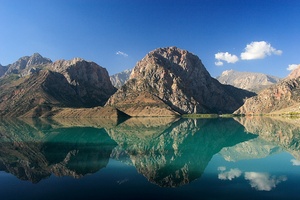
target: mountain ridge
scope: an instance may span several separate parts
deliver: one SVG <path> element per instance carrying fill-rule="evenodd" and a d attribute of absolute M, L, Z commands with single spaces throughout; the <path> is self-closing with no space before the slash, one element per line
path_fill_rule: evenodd
<path fill-rule="evenodd" d="M 89 62 L 79 58 L 75 58 L 69 61 L 61 60 L 53 62 L 43 58 L 38 53 L 32 56 L 23 57 L 10 66 L 11 71 L 7 71 L 5 75 L 0 80 L 0 116 L 18 117 L 22 116 L 31 117 L 39 117 L 44 115 L 56 107 L 85 108 L 99 106 L 103 106 L 107 100 L 116 90 L 110 82 L 107 70 L 93 62 Z M 39 70 L 32 71 L 33 67 L 41 65 Z"/>
<path fill-rule="evenodd" d="M 243 72 L 232 70 L 227 70 L 223 72 L 222 73 L 222 74 L 216 78 L 220 83 L 225 84 L 231 85 L 236 87 L 254 92 L 258 92 L 265 88 L 266 88 L 274 84 L 280 82 L 281 78 L 261 73 L 251 72 Z"/>
<path fill-rule="evenodd" d="M 15 62 L 11 64 L 7 65 L 7 70 L 5 73 L 6 76 L 12 74 L 17 74 L 22 77 L 23 76 L 29 75 L 30 73 L 41 70 L 45 65 L 50 64 L 53 62 L 48 58 L 43 57 L 38 53 L 34 53 L 33 55 L 29 56 L 24 56 L 20 58 Z"/>
<path fill-rule="evenodd" d="M 83 108 L 74 113 L 84 112 L 87 117 L 102 116 L 95 112 L 102 112 L 112 116 L 118 116 L 118 112 L 128 116 L 176 116 L 184 114 L 203 113 L 220 113 L 251 114 L 290 112 L 300 112 L 300 106 L 299 81 L 300 67 L 294 70 L 288 77 L 264 90 L 257 95 L 253 93 L 228 85 L 223 85 L 217 80 L 211 77 L 198 56 L 176 47 L 167 47 L 153 50 L 140 60 L 132 70 L 126 83 L 117 90 L 113 85 L 106 69 L 95 63 L 79 58 L 68 60 L 58 60 L 53 62 L 37 53 L 30 56 L 24 56 L 8 66 L 0 66 L 3 71 L 7 70 L 0 79 L 0 116 L 20 116 L 33 117 L 48 116 L 47 112 L 59 116 L 72 116 L 72 108 Z M 268 82 L 277 81 L 276 77 L 266 75 Z M 229 74 L 233 71 L 225 71 L 223 75 Z M 102 105 L 108 109 L 102 109 Z"/>

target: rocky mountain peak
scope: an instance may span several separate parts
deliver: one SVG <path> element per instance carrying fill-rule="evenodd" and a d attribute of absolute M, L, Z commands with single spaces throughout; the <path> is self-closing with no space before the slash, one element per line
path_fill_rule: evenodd
<path fill-rule="evenodd" d="M 37 65 L 40 65 L 52 63 L 52 61 L 48 58 L 46 58 L 42 57 L 39 53 L 35 53 L 31 56 L 30 56 L 28 61 L 26 65 L 26 67 Z"/>
<path fill-rule="evenodd" d="M 221 76 L 228 76 L 235 71 L 231 69 L 232 70 L 226 70 L 222 72 Z"/>
<path fill-rule="evenodd" d="M 142 113 L 137 113 L 133 110 L 128 110 L 129 104 L 140 104 L 136 102 L 138 98 L 142 102 L 149 102 L 142 107 L 149 107 L 150 111 L 152 107 L 157 107 L 163 103 L 169 107 L 164 107 L 166 112 L 171 109 L 175 113 L 188 113 L 233 112 L 234 108 L 238 108 L 243 102 L 244 97 L 254 95 L 228 86 L 224 86 L 211 77 L 199 58 L 195 55 L 185 50 L 180 49 L 176 47 L 168 47 L 166 48 L 159 48 L 147 54 L 142 60 L 137 63 L 132 72 L 130 78 L 109 100 L 107 105 L 112 105 L 129 115 L 142 115 Z M 148 97 L 147 101 L 140 96 Z M 152 112 L 147 112 L 150 116 Z"/>
<path fill-rule="evenodd" d="M 88 62 L 81 58 L 74 58 L 70 60 L 63 60 L 65 59 L 58 60 L 53 63 L 50 68 L 55 71 L 61 72 L 66 70 L 66 69 L 71 67 L 72 66 L 79 64 L 77 63 L 81 63 Z"/>
<path fill-rule="evenodd" d="M 22 57 L 12 64 L 8 65 L 8 69 L 5 74 L 7 75 L 12 74 L 17 74 L 20 76 L 25 76 L 31 74 L 31 72 L 36 71 L 38 71 L 37 68 L 40 69 L 44 67 L 46 65 L 52 63 L 52 61 L 48 58 L 46 58 L 42 57 L 39 53 L 35 53 L 31 56 L 26 56 Z"/>
<path fill-rule="evenodd" d="M 43 64 L 40 55 L 36 54 L 30 57 L 24 57 L 18 61 L 25 61 L 34 65 L 31 66 L 22 70 L 15 68 L 14 73 L 18 75 L 17 79 L 14 77 L 2 77 L 2 84 L 0 84 L 0 89 L 2 92 L 0 95 L 0 116 L 16 116 L 37 117 L 45 114 L 51 112 L 52 108 L 59 107 L 85 108 L 99 106 L 103 106 L 109 98 L 116 90 L 111 84 L 107 70 L 93 62 L 89 62 L 79 58 L 76 58 L 68 61 L 62 60 L 47 64 Z M 27 72 L 31 76 L 23 76 Z"/>
<path fill-rule="evenodd" d="M 300 76 L 300 65 L 298 65 L 298 67 L 291 72 L 288 76 L 287 78 L 290 79 L 294 79 Z"/>
<path fill-rule="evenodd" d="M 70 85 L 74 86 L 77 93 L 82 99 L 90 105 L 96 106 L 97 105 L 104 105 L 108 99 L 116 90 L 116 89 L 111 83 L 108 73 L 106 69 L 93 62 L 90 62 L 80 58 L 75 58 L 71 60 L 59 60 L 48 66 L 49 70 L 57 72 L 63 74 L 65 78 L 66 78 Z"/>
<path fill-rule="evenodd" d="M 151 75 L 152 72 L 155 72 L 155 69 L 163 68 L 169 72 L 173 73 L 175 75 L 179 75 L 183 78 L 192 78 L 191 76 L 195 75 L 195 72 L 197 72 L 197 75 L 201 74 L 201 76 L 210 76 L 209 74 L 203 65 L 200 59 L 195 55 L 185 50 L 180 49 L 176 47 L 169 47 L 165 48 L 159 48 L 152 51 L 145 56 L 136 66 L 133 71 L 129 79 L 136 78 L 140 75 L 147 75 L 145 74 Z M 152 66 L 156 64 L 156 67 Z"/>

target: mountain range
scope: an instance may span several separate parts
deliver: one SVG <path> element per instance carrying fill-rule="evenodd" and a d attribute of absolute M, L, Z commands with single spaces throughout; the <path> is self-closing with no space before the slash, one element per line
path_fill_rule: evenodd
<path fill-rule="evenodd" d="M 10 65 L 0 67 L 0 116 L 21 117 L 103 117 L 134 116 L 172 116 L 196 113 L 233 113 L 240 114 L 267 113 L 288 108 L 299 108 L 299 68 L 293 71 L 289 77 L 280 81 L 279 78 L 261 74 L 226 71 L 217 79 L 212 78 L 198 57 L 190 52 L 175 47 L 157 48 L 150 52 L 131 70 L 109 77 L 107 70 L 95 63 L 78 58 L 70 60 L 60 60 L 53 62 L 37 53 L 30 56 L 25 56 Z M 268 87 L 257 94 L 237 87 L 244 88 L 248 83 L 247 89 L 254 91 L 263 87 Z M 238 82 L 235 87 L 231 86 Z"/>
<path fill-rule="evenodd" d="M 108 72 L 103 68 L 93 62 L 89 62 L 82 59 L 77 58 L 68 61 L 62 60 L 54 62 L 44 58 L 38 54 L 33 55 L 20 58 L 18 61 L 8 66 L 8 69 L 0 80 L 0 87 L 1 91 L 0 96 L 0 115 L 15 117 L 21 116 L 38 117 L 50 111 L 55 107 L 68 107 L 75 108 L 103 106 L 109 98 L 116 90 L 112 85 L 109 79 Z"/>
<path fill-rule="evenodd" d="M 221 75 L 217 77 L 217 79 L 220 83 L 225 84 L 231 85 L 236 87 L 254 92 L 258 92 L 274 84 L 278 83 L 281 79 L 281 78 L 273 76 L 260 73 L 248 72 L 242 72 L 231 70 L 225 70 Z"/>
<path fill-rule="evenodd" d="M 220 83 L 233 86 L 239 88 L 254 92 L 256 93 L 274 84 L 278 83 L 282 79 L 278 77 L 273 76 L 261 73 L 247 72 L 243 72 L 232 70 L 226 70 L 219 76 L 215 78 L 220 82 Z M 113 85 L 117 88 L 119 88 L 124 85 L 129 78 L 132 71 L 132 69 L 128 69 L 109 77 Z M 298 76 L 300 75 L 295 75 Z"/>

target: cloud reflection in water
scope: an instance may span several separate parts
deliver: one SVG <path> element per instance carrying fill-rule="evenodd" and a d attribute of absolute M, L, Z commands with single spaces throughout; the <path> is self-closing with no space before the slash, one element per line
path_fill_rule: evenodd
<path fill-rule="evenodd" d="M 262 191 L 270 191 L 274 188 L 280 183 L 287 180 L 287 177 L 285 176 L 281 176 L 277 177 L 275 176 L 271 176 L 267 173 L 251 172 L 245 172 L 245 179 L 250 181 L 250 185 L 257 190 Z"/>
<path fill-rule="evenodd" d="M 287 176 L 278 176 L 280 177 L 275 176 L 271 176 L 267 173 L 255 172 L 245 172 L 244 175 L 245 180 L 249 181 L 252 188 L 254 188 L 259 191 L 270 191 L 278 185 L 278 184 L 287 180 Z M 219 169 L 217 170 L 221 172 L 218 175 L 218 179 L 223 180 L 228 180 L 232 181 L 232 180 L 241 176 L 242 175 L 242 171 L 237 168 L 234 168 L 227 171 L 225 166 L 221 166 L 217 168 Z"/>
<path fill-rule="evenodd" d="M 218 174 L 218 178 L 221 180 L 234 180 L 232 179 L 237 178 L 241 176 L 242 172 L 242 171 L 237 168 L 231 169 L 229 171 L 225 171 L 226 169 L 227 168 L 222 166 L 217 169 L 222 173 L 220 173 Z"/>

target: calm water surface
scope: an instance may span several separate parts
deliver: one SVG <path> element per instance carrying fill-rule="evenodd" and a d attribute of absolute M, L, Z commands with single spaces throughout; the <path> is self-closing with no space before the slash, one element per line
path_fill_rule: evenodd
<path fill-rule="evenodd" d="M 217 119 L 198 119 L 144 118 L 132 118 L 125 121 L 117 121 L 64 119 L 55 121 L 39 120 L 30 120 L 22 121 L 15 119 L 0 121 L 0 199 L 146 199 L 284 199 L 300 199 L 300 120 L 261 118 Z"/>

